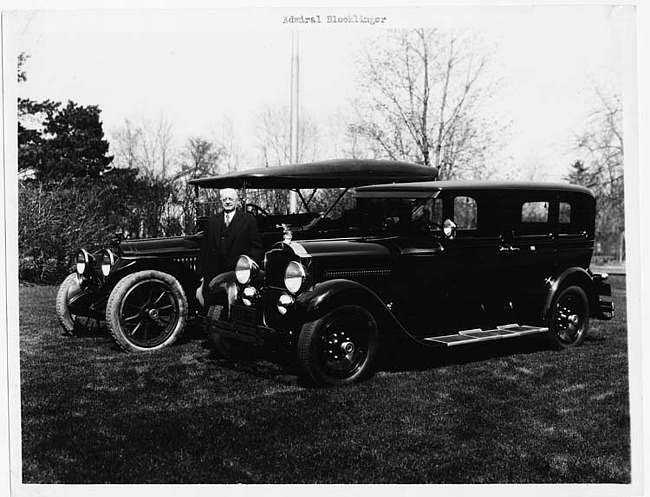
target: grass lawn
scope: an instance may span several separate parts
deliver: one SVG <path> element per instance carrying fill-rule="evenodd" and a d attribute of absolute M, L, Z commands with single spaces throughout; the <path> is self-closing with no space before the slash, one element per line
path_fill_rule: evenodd
<path fill-rule="evenodd" d="M 581 348 L 559 352 L 548 350 L 539 338 L 523 338 L 476 347 L 412 354 L 381 369 L 373 379 L 361 384 L 335 389 L 306 389 L 292 373 L 268 361 L 238 366 L 210 359 L 197 330 L 190 328 L 183 342 L 155 354 L 129 355 L 118 350 L 104 329 L 76 338 L 61 333 L 54 310 L 55 287 L 20 286 L 20 316 L 23 483 L 584 483 L 630 483 L 630 434 L 625 295 L 625 277 L 611 277 L 618 316 L 610 322 L 592 321 L 590 335 Z"/>

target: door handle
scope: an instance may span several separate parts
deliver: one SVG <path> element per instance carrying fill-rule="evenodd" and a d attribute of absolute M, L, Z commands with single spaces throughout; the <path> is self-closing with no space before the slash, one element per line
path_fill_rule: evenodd
<path fill-rule="evenodd" d="M 499 246 L 499 253 L 509 253 L 516 252 L 520 250 L 520 248 L 511 246 L 512 245 L 501 245 L 503 246 Z"/>

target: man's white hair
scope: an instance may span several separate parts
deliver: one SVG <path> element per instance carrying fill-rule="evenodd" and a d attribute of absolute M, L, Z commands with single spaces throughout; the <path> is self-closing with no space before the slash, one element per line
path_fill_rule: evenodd
<path fill-rule="evenodd" d="M 220 190 L 219 194 L 220 198 L 221 198 L 226 195 L 234 197 L 237 201 L 239 197 L 237 190 L 232 188 L 224 188 Z"/>

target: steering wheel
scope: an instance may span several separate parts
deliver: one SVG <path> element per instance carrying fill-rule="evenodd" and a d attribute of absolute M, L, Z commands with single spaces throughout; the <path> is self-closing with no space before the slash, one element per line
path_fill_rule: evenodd
<path fill-rule="evenodd" d="M 259 216 L 268 217 L 272 215 L 267 211 L 258 205 L 256 204 L 251 203 L 247 203 L 245 206 L 245 211 L 250 212 L 253 216 L 257 217 Z"/>

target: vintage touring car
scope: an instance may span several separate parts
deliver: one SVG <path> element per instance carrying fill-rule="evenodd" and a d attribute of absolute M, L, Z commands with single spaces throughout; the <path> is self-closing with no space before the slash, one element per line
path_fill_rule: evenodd
<path fill-rule="evenodd" d="M 320 385 L 348 384 L 371 376 L 381 347 L 396 336 L 428 347 L 453 347 L 544 333 L 553 348 L 567 348 L 582 344 L 591 318 L 611 319 L 614 310 L 607 275 L 589 271 L 594 243 L 595 197 L 587 188 L 562 184 L 493 182 L 430 182 L 365 186 L 357 189 L 357 206 L 344 235 L 337 238 L 281 241 L 266 253 L 262 268 L 245 256 L 240 257 L 236 270 L 237 298 L 209 312 L 209 337 L 218 353 L 229 355 L 244 348 L 271 350 L 295 360 L 307 380 Z"/>
<path fill-rule="evenodd" d="M 200 279 L 195 269 L 202 236 L 201 226 L 215 205 L 219 188 L 241 188 L 244 206 L 256 217 L 262 238 L 263 248 L 268 249 L 289 230 L 298 238 L 337 236 L 347 214 L 345 207 L 355 186 L 387 182 L 399 182 L 435 179 L 436 169 L 428 167 L 393 161 L 365 160 L 334 160 L 311 163 L 250 170 L 189 181 L 195 186 L 197 198 L 198 232 L 188 236 L 150 239 L 117 239 L 111 247 L 93 253 L 82 248 L 76 256 L 76 271 L 69 275 L 60 286 L 56 301 L 57 314 L 63 329 L 72 334 L 87 325 L 88 320 L 106 321 L 108 328 L 118 344 L 127 351 L 142 351 L 153 350 L 169 345 L 175 341 L 184 328 L 188 318 L 203 311 L 194 294 Z M 302 200 L 301 211 L 287 215 L 288 193 L 291 189 Z"/>

